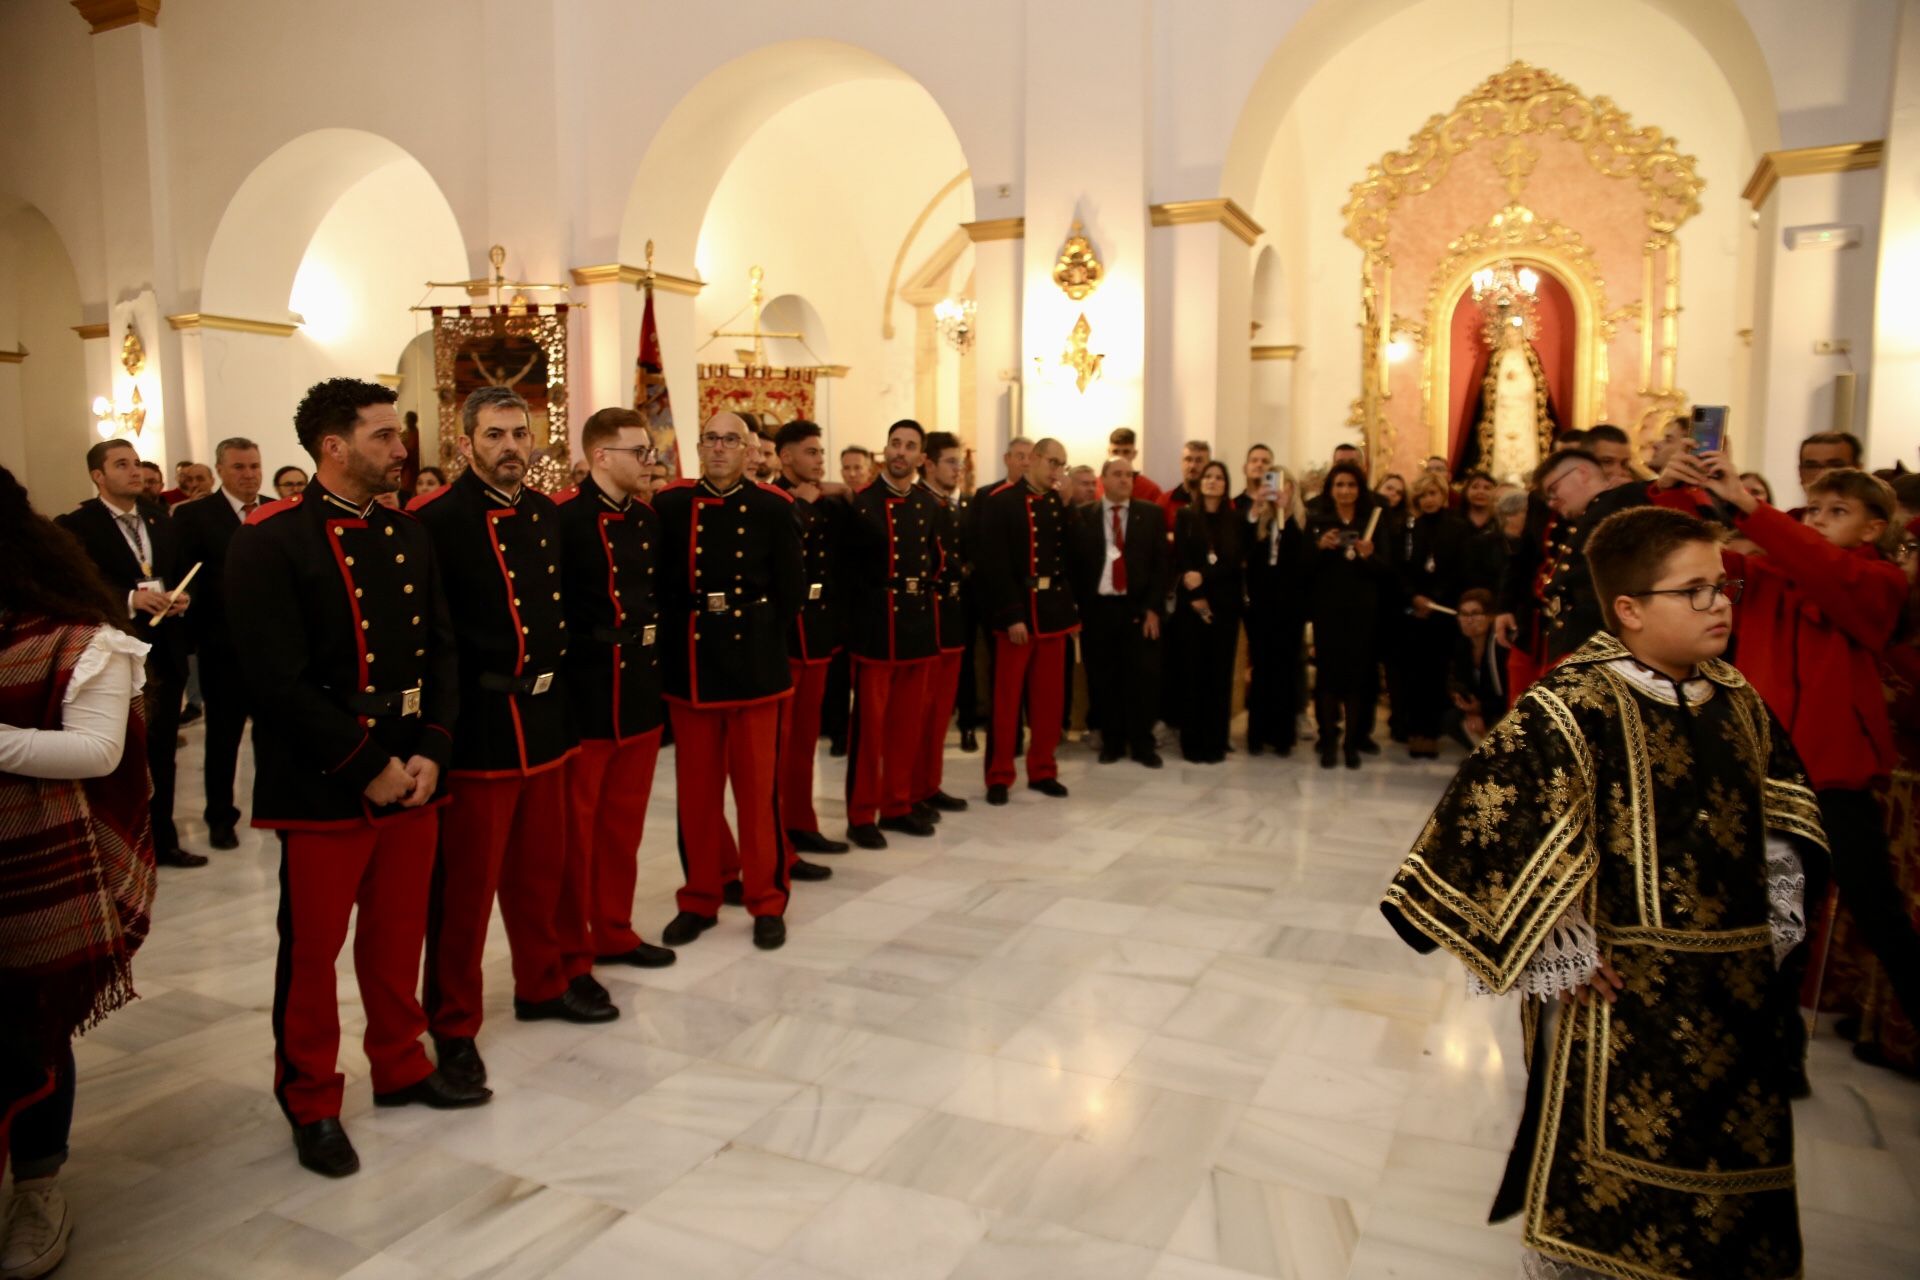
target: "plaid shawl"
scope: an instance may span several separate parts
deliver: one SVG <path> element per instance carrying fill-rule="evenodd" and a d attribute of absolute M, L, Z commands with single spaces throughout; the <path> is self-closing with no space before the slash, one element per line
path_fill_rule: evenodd
<path fill-rule="evenodd" d="M 38 779 L 0 772 L 0 1018 L 53 1046 L 88 1028 L 135 997 L 130 960 L 147 933 L 156 882 L 143 718 L 132 707 L 120 765 L 105 777 L 75 781 Z M 90 626 L 0 614 L 0 723 L 53 730 L 61 725 L 63 700 L 77 663 L 96 629 Z"/>

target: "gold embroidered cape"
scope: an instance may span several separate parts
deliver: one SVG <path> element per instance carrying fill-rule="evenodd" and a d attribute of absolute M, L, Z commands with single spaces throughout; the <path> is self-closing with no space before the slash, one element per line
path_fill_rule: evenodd
<path fill-rule="evenodd" d="M 1791 839 L 1806 858 L 1825 855 L 1817 802 L 1784 731 L 1742 676 L 1725 662 L 1702 666 L 1712 696 L 1691 706 L 1646 692 L 1606 665 L 1629 654 L 1615 637 L 1600 633 L 1532 687 L 1461 768 L 1385 895 L 1383 910 L 1400 934 L 1422 951 L 1443 946 L 1497 993 L 1510 989 L 1564 911 L 1577 904 L 1596 931 L 1601 954 L 1626 981 L 1617 1001 L 1568 1006 L 1531 1050 L 1528 1102 L 1495 1218 L 1523 1209 L 1527 1246 L 1603 1275 L 1652 1280 L 1707 1277 L 1777 1280 L 1801 1274 L 1786 1071 L 1796 1046 L 1797 1000 L 1773 963 L 1765 846 L 1768 833 Z"/>

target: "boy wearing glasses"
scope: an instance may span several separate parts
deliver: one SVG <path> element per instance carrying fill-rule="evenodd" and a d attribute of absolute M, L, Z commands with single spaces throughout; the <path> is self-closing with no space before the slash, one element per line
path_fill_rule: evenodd
<path fill-rule="evenodd" d="M 1527 1275 L 1744 1276 L 1770 1280 L 1802 1273 L 1788 1096 L 1799 1042 L 1794 984 L 1779 963 L 1804 938 L 1803 869 L 1825 857 L 1819 810 L 1788 735 L 1744 677 L 1724 660 L 1739 583 L 1727 578 L 1713 529 L 1689 513 L 1644 506 L 1610 516 L 1586 540 L 1586 559 L 1607 626 L 1538 681 L 1465 763 L 1387 891 L 1382 910 L 1401 937 L 1423 953 L 1443 946 L 1465 964 L 1476 993 L 1520 992 L 1530 1080 L 1518 1133 L 1492 1219 L 1522 1213 Z"/>

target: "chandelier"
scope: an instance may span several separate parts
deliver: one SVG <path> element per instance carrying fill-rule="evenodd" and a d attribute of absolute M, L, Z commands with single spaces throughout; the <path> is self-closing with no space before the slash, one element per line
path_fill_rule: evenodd
<path fill-rule="evenodd" d="M 940 332 L 958 351 L 965 352 L 970 348 L 974 339 L 973 321 L 976 309 L 975 301 L 970 298 L 950 297 L 938 301 L 934 307 L 934 316 Z"/>
<path fill-rule="evenodd" d="M 1483 317 L 1482 339 L 1489 349 L 1498 349 L 1507 330 L 1518 329 L 1524 338 L 1530 341 L 1536 338 L 1537 322 L 1536 295 L 1540 279 L 1539 272 L 1529 267 L 1518 267 L 1510 260 L 1503 259 L 1473 273 L 1471 280 L 1474 303 L 1481 309 Z"/>

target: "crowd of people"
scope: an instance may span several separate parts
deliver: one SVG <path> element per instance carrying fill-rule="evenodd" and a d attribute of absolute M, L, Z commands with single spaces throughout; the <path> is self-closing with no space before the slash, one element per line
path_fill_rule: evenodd
<path fill-rule="evenodd" d="M 1289 756 L 1310 723 L 1320 767 L 1359 769 L 1385 734 L 1417 761 L 1487 742 L 1588 666 L 1635 661 L 1632 601 L 1673 596 L 1710 621 L 1741 600 L 1738 630 L 1681 664 L 1647 661 L 1683 710 L 1703 688 L 1743 675 L 1796 759 L 1744 761 L 1815 798 L 1794 834 L 1825 850 L 1849 920 L 1820 943 L 1879 957 L 1822 988 L 1869 1060 L 1913 1070 L 1920 955 L 1912 918 L 1920 845 L 1906 771 L 1920 755 L 1920 596 L 1913 589 L 1920 481 L 1869 476 L 1851 436 L 1810 436 L 1800 451 L 1805 510 L 1775 511 L 1765 479 L 1692 447 L 1679 423 L 1641 457 L 1618 427 L 1565 433 L 1524 486 L 1432 459 L 1414 477 L 1378 476 L 1354 445 L 1297 477 L 1257 444 L 1232 469 L 1202 440 L 1183 446 L 1179 482 L 1161 487 L 1139 471 L 1137 435 L 1116 428 L 1098 462 L 1073 465 L 1058 439 L 1010 440 L 1001 479 L 977 483 L 961 440 L 902 419 L 877 448 L 846 446 L 832 480 L 820 427 L 722 412 L 699 428 L 692 476 L 671 477 L 641 414 L 614 407 L 587 419 L 570 487 L 547 495 L 527 483 L 538 452 L 529 406 L 505 387 L 480 388 L 462 404 L 458 467 L 418 466 L 390 389 L 337 378 L 309 390 L 294 419 L 312 467 L 280 466 L 265 488 L 260 448 L 237 436 L 164 478 L 119 438 L 86 455 L 97 497 L 49 522 L 0 471 L 4 644 L 0 780 L 65 919 L 0 900 L 9 926 L 31 914 L 47 938 L 0 930 L 0 1088 L 17 1180 L 2 1265 L 62 1250 L 69 1222 L 54 1184 L 73 1108 L 72 1036 L 125 1001 L 154 890 L 154 867 L 204 867 L 174 826 L 174 764 L 190 681 L 205 711 L 204 817 L 213 851 L 238 848 L 237 758 L 251 719 L 255 786 L 245 816 L 279 840 L 282 861 L 272 1080 L 303 1166 L 336 1177 L 359 1168 L 341 1114 L 335 967 L 351 918 L 375 1103 L 452 1109 L 487 1104 L 481 957 L 496 902 L 511 950 L 514 1017 L 598 1025 L 620 1015 L 595 966 L 663 967 L 740 905 L 760 949 L 781 948 L 794 884 L 831 878 L 830 855 L 928 837 L 970 807 L 946 775 L 948 730 L 982 760 L 985 803 L 1009 805 L 1015 784 L 1060 800 L 1060 742 L 1083 733 L 1102 763 L 1223 762 L 1242 706 L 1245 754 Z M 637 860 L 659 753 L 672 742 L 683 883 L 655 943 L 632 921 Z M 1621 569 L 1639 542 L 1698 557 L 1709 523 L 1734 531 L 1723 573 L 1663 588 L 1664 562 Z M 823 830 L 814 777 L 821 744 L 846 762 L 844 831 Z M 1424 880 L 1396 901 L 1409 940 L 1445 933 Z M 1469 952 L 1477 976 L 1513 983 L 1529 958 Z M 1684 774 L 1685 742 L 1664 737 L 1654 766 L 1664 786 Z M 1827 859 L 1802 857 L 1807 904 L 1824 900 Z M 1781 972 L 1797 984 L 1808 967 L 1806 945 L 1782 951 Z M 1694 522 L 1656 531 L 1645 510 Z M 65 891 L 76 864 L 98 891 Z M 1647 525 L 1622 551 L 1622 520 Z"/>

